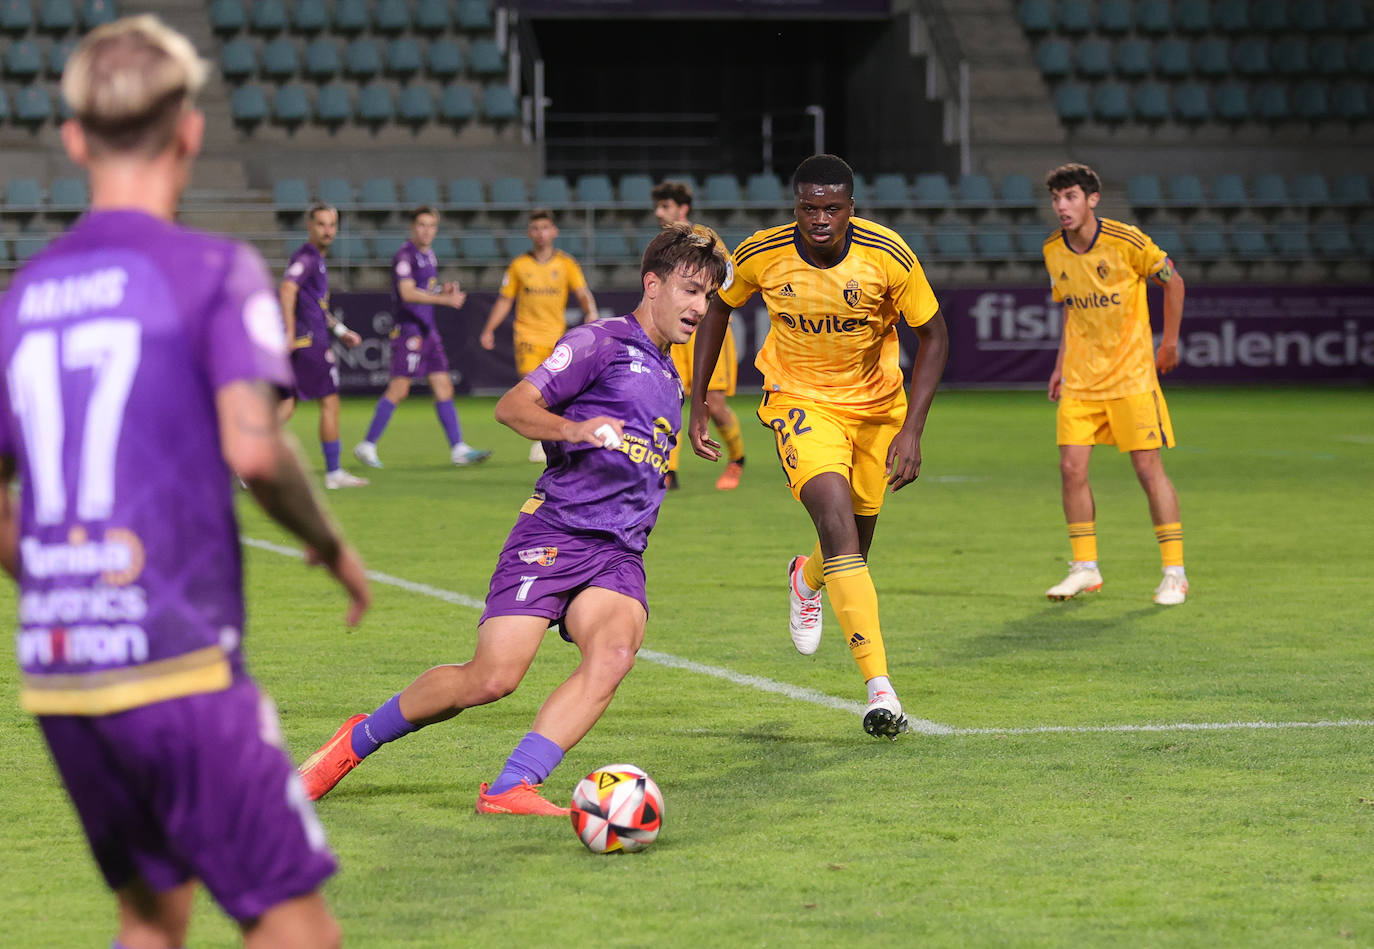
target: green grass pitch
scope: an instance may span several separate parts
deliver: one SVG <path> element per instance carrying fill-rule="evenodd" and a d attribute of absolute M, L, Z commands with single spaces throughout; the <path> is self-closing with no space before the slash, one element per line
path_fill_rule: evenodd
<path fill-rule="evenodd" d="M 815 536 L 782 482 L 768 432 L 753 423 L 754 398 L 737 396 L 749 453 L 742 487 L 727 495 L 713 490 L 718 467 L 686 458 L 682 490 L 667 498 L 647 555 L 651 613 L 644 655 L 601 722 L 548 781 L 549 796 L 563 803 L 582 774 L 616 760 L 639 764 L 658 780 L 666 800 L 665 831 L 646 853 L 608 858 L 587 853 L 564 820 L 475 816 L 476 785 L 492 778 L 548 691 L 573 667 L 576 651 L 551 634 L 522 688 L 508 699 L 422 731 L 375 754 L 317 807 L 343 868 L 326 889 L 351 945 L 368 947 L 527 946 L 1374 946 L 1374 634 L 1374 396 L 1369 389 L 1176 389 L 1168 394 L 1181 446 L 1165 458 L 1181 498 L 1191 593 L 1187 605 L 1167 610 L 1150 602 L 1160 567 L 1144 499 L 1126 459 L 1104 447 L 1092 462 L 1104 591 L 1077 602 L 1047 603 L 1042 592 L 1062 577 L 1069 550 L 1060 509 L 1052 408 L 1040 393 L 940 392 L 930 415 L 921 481 L 888 499 L 871 556 L 893 678 L 909 713 L 931 724 L 893 743 L 865 737 L 851 708 L 864 693 L 832 614 L 818 655 L 796 655 L 786 635 L 785 563 Z M 277 701 L 292 755 L 303 759 L 351 712 L 370 710 L 430 665 L 470 657 L 477 610 L 376 581 L 374 608 L 358 630 L 342 627 L 343 601 L 324 575 L 276 552 L 247 547 L 250 669 Z M 492 421 L 492 399 L 460 400 L 468 441 L 496 452 L 482 467 L 454 469 L 427 399 L 417 394 L 394 417 L 370 488 L 329 493 L 328 502 L 374 571 L 480 601 L 499 546 L 538 473 L 523 441 Z M 0 674 L 0 718 L 9 737 L 0 788 L 8 818 L 0 826 L 0 943 L 27 947 L 107 946 L 115 917 L 33 721 L 17 711 L 17 676 L 10 662 Z M 235 945 L 235 927 L 202 898 L 188 943 L 199 947 Z M 243 535 L 278 545 L 290 541 L 241 498 Z M 344 403 L 345 453 L 368 423 L 371 399 Z M 305 405 L 291 424 L 318 469 L 314 406 Z M 13 613 L 13 587 L 4 586 L 0 608 Z"/>

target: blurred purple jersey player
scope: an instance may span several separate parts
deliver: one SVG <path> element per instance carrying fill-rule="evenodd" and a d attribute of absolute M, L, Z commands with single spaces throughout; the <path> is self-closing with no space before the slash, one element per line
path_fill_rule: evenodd
<path fill-rule="evenodd" d="M 333 336 L 352 349 L 360 344 L 362 338 L 329 312 L 328 275 L 324 255 L 335 239 L 338 228 L 338 211 L 328 205 L 317 203 L 306 212 L 308 240 L 292 254 L 278 290 L 279 298 L 291 347 L 291 365 L 295 378 L 294 393 L 282 400 L 280 417 L 284 423 L 293 414 L 296 400 L 317 400 L 320 410 L 318 429 L 325 466 L 325 488 L 332 489 L 367 485 L 367 479 L 354 476 L 341 467 L 339 427 L 339 371 L 333 345 Z"/>
<path fill-rule="evenodd" d="M 439 284 L 437 261 L 432 245 L 438 226 L 438 211 L 425 205 L 413 210 L 410 238 L 397 252 L 392 259 L 393 306 L 396 323 L 391 335 L 391 365 L 389 385 L 378 403 L 365 439 L 354 447 L 355 458 L 369 467 L 382 468 L 376 447 L 398 404 L 408 396 L 413 378 L 427 379 L 435 400 L 435 410 L 449 443 L 452 464 L 467 465 L 485 460 L 492 452 L 473 448 L 464 441 L 454 402 L 448 360 L 435 323 L 434 306 L 463 307 L 466 297 L 456 282 Z"/>
<path fill-rule="evenodd" d="M 120 915 L 115 947 L 184 946 L 197 879 L 241 926 L 246 946 L 337 946 L 340 932 L 318 890 L 336 866 L 313 810 L 281 744 L 273 706 L 246 674 L 240 648 L 244 626 L 240 551 L 230 483 L 236 472 L 270 514 L 305 541 L 311 561 L 325 563 L 351 596 L 350 622 L 358 620 L 369 600 L 363 565 L 321 511 L 295 453 L 277 425 L 275 387 L 291 382 L 281 315 L 261 258 L 246 246 L 171 223 L 203 136 L 204 116 L 191 106 L 207 71 L 188 41 L 149 15 L 119 20 L 88 33 L 67 62 L 61 88 L 76 117 L 61 127 L 66 152 L 91 175 L 92 210 L 18 272 L 0 307 L 0 563 L 20 584 L 16 653 L 22 674 L 21 703 L 37 719 L 103 875 L 117 897 Z"/>
<path fill-rule="evenodd" d="M 479 789 L 477 813 L 557 815 L 569 812 L 539 795 L 538 786 L 602 715 L 642 644 L 647 616 L 642 555 L 664 494 L 664 471 L 680 427 L 683 390 L 668 349 L 689 339 L 727 268 L 712 233 L 675 224 L 653 239 L 641 260 L 643 299 L 632 314 L 576 327 L 562 338 L 547 359 L 500 399 L 495 417 L 524 437 L 543 441 L 548 465 L 500 552 L 479 626 L 477 648 L 469 663 L 434 666 L 370 715 L 354 715 L 301 768 L 308 793 L 317 800 L 373 750 L 422 726 L 450 719 L 466 708 L 493 702 L 513 692 L 529 667 L 548 627 L 556 623 L 582 654 L 581 664 L 547 699 L 494 782 Z"/>

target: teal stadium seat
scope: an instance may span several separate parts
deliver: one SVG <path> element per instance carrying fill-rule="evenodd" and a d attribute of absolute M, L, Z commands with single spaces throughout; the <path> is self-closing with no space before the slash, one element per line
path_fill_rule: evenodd
<path fill-rule="evenodd" d="M 410 12 L 405 0 L 377 0 L 373 13 L 373 21 L 377 31 L 386 35 L 398 34 L 410 28 Z"/>
<path fill-rule="evenodd" d="M 499 237 L 498 242 L 500 249 L 500 255 L 506 259 L 510 259 L 530 250 L 530 243 L 523 231 L 511 231 Z M 563 245 L 555 244 L 561 249 L 566 249 Z"/>
<path fill-rule="evenodd" d="M 0 31 L 15 35 L 21 35 L 29 31 L 33 25 L 32 9 L 29 0 L 0 0 Z"/>
<path fill-rule="evenodd" d="M 1351 70 L 1357 74 L 1365 76 L 1374 75 L 1374 36 L 1366 36 L 1354 41 L 1350 50 L 1349 61 Z"/>
<path fill-rule="evenodd" d="M 1116 48 L 1114 60 L 1116 73 L 1122 77 L 1136 79 L 1148 76 L 1153 68 L 1150 43 L 1144 39 L 1132 38 L 1120 41 Z"/>
<path fill-rule="evenodd" d="M 1343 175 L 1336 180 L 1333 190 L 1333 202 L 1345 206 L 1351 207 L 1370 206 L 1374 201 L 1367 176 L 1362 173 L 1352 173 Z"/>
<path fill-rule="evenodd" d="M 561 231 L 555 241 L 555 247 L 576 258 L 585 257 L 586 248 L 584 239 L 581 233 L 574 231 Z"/>
<path fill-rule="evenodd" d="M 325 126 L 336 127 L 350 120 L 352 113 L 351 94 L 347 85 L 337 80 L 333 80 L 321 86 L 317 92 L 315 114 L 316 120 Z"/>
<path fill-rule="evenodd" d="M 653 181 L 648 175 L 638 174 L 630 174 L 621 177 L 618 183 L 617 192 L 619 202 L 630 206 L 646 208 L 651 205 Z"/>
<path fill-rule="evenodd" d="M 89 194 L 87 184 L 84 178 L 74 177 L 60 177 L 52 180 L 49 189 L 49 211 L 74 212 L 83 210 L 89 202 Z"/>
<path fill-rule="evenodd" d="M 1090 32 L 1094 27 L 1093 6 L 1090 0 L 1060 0 L 1057 11 L 1057 23 L 1060 31 L 1072 35 L 1080 35 Z"/>
<path fill-rule="evenodd" d="M 588 174 L 579 176 L 575 184 L 576 198 L 579 203 L 591 205 L 609 205 L 615 202 L 612 184 L 610 178 L 603 174 Z"/>
<path fill-rule="evenodd" d="M 960 177 L 956 185 L 955 193 L 959 205 L 970 208 L 990 208 L 997 203 L 991 182 L 985 175 L 972 173 Z"/>
<path fill-rule="evenodd" d="M 1093 94 L 1093 113 L 1098 121 L 1109 124 L 1118 124 L 1126 121 L 1131 115 L 1130 93 L 1128 88 L 1122 83 L 1110 81 L 1098 85 Z"/>
<path fill-rule="evenodd" d="M 1153 36 L 1160 36 L 1172 33 L 1174 26 L 1169 0 L 1140 0 L 1136 13 L 1136 26 L 1140 33 Z"/>
<path fill-rule="evenodd" d="M 1155 244 L 1168 255 L 1175 258 L 1182 255 L 1185 249 L 1180 232 L 1176 227 L 1166 224 L 1152 225 L 1149 228 L 1147 233 Z"/>
<path fill-rule="evenodd" d="M 1280 33 L 1285 31 L 1290 27 L 1288 6 L 1286 0 L 1253 0 L 1253 6 L 1251 12 L 1252 25 L 1256 29 L 1271 33 Z M 1313 0 L 1305 0 L 1305 4 L 1310 4 Z"/>
<path fill-rule="evenodd" d="M 1320 256 L 1332 259 L 1351 259 L 1357 254 L 1348 226 L 1341 224 L 1328 224 L 1314 228 L 1312 236 L 1315 249 Z"/>
<path fill-rule="evenodd" d="M 1228 210 L 1239 210 L 1249 206 L 1250 198 L 1243 177 L 1234 173 L 1220 173 L 1213 177 L 1211 205 Z"/>
<path fill-rule="evenodd" d="M 359 38 L 350 42 L 346 48 L 344 56 L 344 74 L 358 80 L 372 79 L 382 72 L 382 58 L 377 44 L 372 38 Z"/>
<path fill-rule="evenodd" d="M 60 78 L 70 55 L 78 41 L 76 38 L 67 38 L 54 41 L 48 52 L 48 74 L 54 78 Z"/>
<path fill-rule="evenodd" d="M 1231 235 L 1231 242 L 1235 255 L 1240 258 L 1255 259 L 1269 257 L 1272 253 L 1271 245 L 1263 231 L 1253 226 L 1246 225 L 1233 228 Z"/>
<path fill-rule="evenodd" d="M 351 232 L 345 232 L 336 238 L 331 248 L 331 262 L 343 266 L 355 266 L 371 258 L 372 249 L 363 235 Z"/>
<path fill-rule="evenodd" d="M 726 205 L 737 205 L 741 199 L 741 194 L 738 180 L 731 174 L 711 174 L 705 180 L 704 202 L 708 203 Z"/>
<path fill-rule="evenodd" d="M 1191 81 L 1180 84 L 1175 91 L 1174 98 L 1175 115 L 1183 123 L 1196 125 L 1211 120 L 1211 109 L 1207 87 L 1199 82 Z"/>
<path fill-rule="evenodd" d="M 441 121 L 451 125 L 459 125 L 471 121 L 476 114 L 476 106 L 473 94 L 469 87 L 460 83 L 453 83 L 444 87 L 440 95 L 438 114 Z"/>
<path fill-rule="evenodd" d="M 14 259 L 21 263 L 27 261 L 47 246 L 49 240 L 48 236 L 33 234 L 21 234 L 13 239 Z"/>
<path fill-rule="evenodd" d="M 1272 206 L 1281 206 L 1291 203 L 1284 177 L 1277 173 L 1266 173 L 1258 176 L 1254 179 L 1251 199 L 1253 204 Z"/>
<path fill-rule="evenodd" d="M 483 94 L 482 103 L 482 114 L 486 120 L 496 123 L 500 123 L 515 120 L 519 115 L 519 107 L 514 94 L 508 86 L 494 84 L 487 86 Z"/>
<path fill-rule="evenodd" d="M 40 31 L 59 35 L 64 34 L 76 28 L 77 22 L 76 10 L 71 0 L 41 0 L 38 10 L 38 26 Z"/>
<path fill-rule="evenodd" d="M 1222 37 L 1209 36 L 1198 40 L 1193 47 L 1193 68 L 1199 75 L 1214 78 L 1228 76 L 1231 71 L 1231 51 L 1229 41 Z"/>
<path fill-rule="evenodd" d="M 909 248 L 918 259 L 923 261 L 932 257 L 931 247 L 927 241 L 925 231 L 921 229 L 911 229 L 901 235 Z"/>
<path fill-rule="evenodd" d="M 240 82 L 249 78 L 257 72 L 258 64 L 255 43 L 245 38 L 237 38 L 224 44 L 221 51 L 220 64 L 223 75 L 232 82 Z"/>
<path fill-rule="evenodd" d="M 444 234 L 439 234 L 433 240 L 431 248 L 438 259 L 451 260 L 455 259 L 458 255 L 456 242 L 452 236 Z"/>
<path fill-rule="evenodd" d="M 429 74 L 436 78 L 448 80 L 458 76 L 465 67 L 460 47 L 451 39 L 436 39 L 429 44 L 427 53 Z"/>
<path fill-rule="evenodd" d="M 435 178 L 426 176 L 415 176 L 404 180 L 402 191 L 404 203 L 408 208 L 424 205 L 437 207 L 442 204 L 438 182 Z"/>
<path fill-rule="evenodd" d="M 953 202 L 953 196 L 949 182 L 942 174 L 927 173 L 918 175 L 913 181 L 912 190 L 912 201 L 918 205 L 943 208 L 950 206 Z"/>
<path fill-rule="evenodd" d="M 1249 120 L 1252 116 L 1250 107 L 1248 85 L 1237 81 L 1227 81 L 1217 86 L 1215 92 L 1215 109 L 1217 117 L 1229 123 L 1239 123 Z"/>
<path fill-rule="evenodd" d="M 396 115 L 395 102 L 390 89 L 384 84 L 378 81 L 372 81 L 363 86 L 359 91 L 356 112 L 357 118 L 364 124 L 375 127 L 393 121 Z"/>
<path fill-rule="evenodd" d="M 789 203 L 785 195 L 782 182 L 775 174 L 757 173 L 749 176 L 746 182 L 745 191 L 745 199 L 752 203 L 781 207 Z"/>
<path fill-rule="evenodd" d="M 420 49 L 415 40 L 409 37 L 397 37 L 388 43 L 386 49 L 386 57 L 387 73 L 407 80 L 421 70 L 423 62 Z"/>
<path fill-rule="evenodd" d="M 1293 180 L 1292 197 L 1295 203 L 1314 209 L 1331 204 L 1331 193 L 1324 175 L 1317 173 L 1304 173 L 1295 176 Z"/>
<path fill-rule="evenodd" d="M 1130 33 L 1133 28 L 1133 14 L 1131 0 L 1099 0 L 1097 23 L 1100 32 L 1111 35 L 1120 35 Z"/>
<path fill-rule="evenodd" d="M 28 39 L 22 39 L 9 44 L 5 54 L 5 70 L 8 75 L 22 81 L 32 81 L 43 71 L 44 66 L 42 53 L 37 43 Z"/>
<path fill-rule="evenodd" d="M 265 34 L 275 34 L 286 29 L 288 22 L 288 17 L 284 0 L 253 0 L 250 18 L 250 24 L 253 31 Z"/>
<path fill-rule="evenodd" d="M 1191 35 L 1205 35 L 1212 29 L 1211 9 L 1208 0 L 1188 0 L 1188 2 L 1180 3 L 1176 9 L 1176 27 L 1179 32 Z"/>
<path fill-rule="evenodd" d="M 1192 256 L 1204 260 L 1220 260 L 1229 256 L 1229 246 L 1223 233 L 1217 225 L 1205 222 L 1194 227 L 1189 236 L 1189 241 Z"/>
<path fill-rule="evenodd" d="M 503 259 L 503 255 L 494 235 L 485 231 L 468 231 L 457 238 L 458 256 L 462 259 L 469 262 L 494 262 Z"/>
<path fill-rule="evenodd" d="M 1284 36 L 1274 42 L 1271 52 L 1271 58 L 1275 71 L 1282 75 L 1295 76 L 1308 73 L 1311 69 L 1309 43 L 1304 36 Z"/>
<path fill-rule="evenodd" d="M 1167 120 L 1171 113 L 1170 93 L 1168 87 L 1156 81 L 1147 81 L 1137 88 L 1134 95 L 1134 109 L 1136 117 L 1149 124 L 1158 124 Z"/>
<path fill-rule="evenodd" d="M 408 86 L 402 89 L 397 99 L 397 118 L 402 123 L 415 128 L 433 121 L 436 109 L 434 97 L 428 86 L 418 84 Z"/>
<path fill-rule="evenodd" d="M 1293 90 L 1292 106 L 1294 115 L 1310 122 L 1323 122 L 1331 116 L 1327 84 L 1318 80 L 1307 80 L 1296 85 Z"/>
<path fill-rule="evenodd" d="M 1021 226 L 1016 233 L 1016 241 L 1018 250 L 1023 257 L 1041 259 L 1044 242 L 1053 234 L 1058 235 L 1057 229 L 1052 231 L 1049 225 L 1038 223 L 1029 223 Z"/>
<path fill-rule="evenodd" d="M 351 209 L 354 205 L 353 188 L 350 182 L 346 179 L 338 177 L 327 177 L 319 180 L 317 187 L 317 193 L 320 200 L 338 209 Z"/>
<path fill-rule="evenodd" d="M 324 0 L 294 0 L 290 11 L 293 30 L 304 35 L 316 35 L 329 27 L 329 12 Z"/>
<path fill-rule="evenodd" d="M 1050 78 L 1061 78 L 1068 75 L 1072 69 L 1072 54 L 1069 44 L 1063 39 L 1051 37 L 1041 40 L 1036 50 L 1036 62 L 1042 74 Z"/>
<path fill-rule="evenodd" d="M 1261 119 L 1271 123 L 1280 123 L 1290 118 L 1291 112 L 1286 85 L 1272 82 L 1261 84 L 1255 92 L 1254 110 Z"/>
<path fill-rule="evenodd" d="M 365 0 L 336 0 L 334 7 L 333 25 L 337 32 L 347 35 L 354 35 L 362 32 L 368 28 L 369 24 L 368 8 Z"/>
<path fill-rule="evenodd" d="M 1352 226 L 1352 237 L 1359 252 L 1366 258 L 1374 258 L 1374 222 L 1362 222 Z"/>
<path fill-rule="evenodd" d="M 1091 113 L 1090 95 L 1087 87 L 1079 83 L 1066 83 L 1054 91 L 1054 106 L 1061 120 L 1067 125 L 1085 121 Z"/>
<path fill-rule="evenodd" d="M 285 178 L 274 181 L 273 190 L 273 200 L 274 210 L 280 215 L 297 215 L 302 213 L 311 203 L 308 187 L 303 179 L 297 178 Z"/>
<path fill-rule="evenodd" d="M 248 128 L 254 127 L 266 120 L 269 114 L 269 105 L 265 89 L 257 83 L 247 83 L 235 89 L 231 97 L 231 116 L 235 124 Z"/>
<path fill-rule="evenodd" d="M 1042 34 L 1051 31 L 1054 27 L 1053 7 L 1050 0 L 1021 0 L 1018 9 L 1018 18 L 1023 30 L 1031 34 Z"/>
<path fill-rule="evenodd" d="M 562 208 L 572 204 L 571 186 L 566 178 L 560 175 L 540 177 L 535 183 L 533 199 L 535 204 L 543 207 L 556 208 Z"/>
<path fill-rule="evenodd" d="M 307 45 L 304 52 L 304 74 L 317 82 L 323 82 L 338 76 L 343 68 L 337 43 L 330 37 L 318 37 Z"/>
<path fill-rule="evenodd" d="M 210 9 L 210 19 L 213 32 L 224 35 L 233 35 L 246 27 L 247 17 L 242 0 L 213 0 Z"/>
<path fill-rule="evenodd" d="M 1179 37 L 1170 37 L 1157 41 L 1154 49 L 1155 65 L 1160 75 L 1169 78 L 1180 78 L 1191 75 L 1193 68 L 1191 44 L 1187 39 Z"/>
<path fill-rule="evenodd" d="M 1164 201 L 1158 178 L 1152 174 L 1140 174 L 1128 178 L 1126 185 L 1126 193 L 1128 202 L 1134 209 L 1153 209 L 1162 205 Z"/>
<path fill-rule="evenodd" d="M 984 259 L 995 260 L 1008 260 L 1016 257 L 1012 237 L 1009 231 L 1004 228 L 987 228 L 976 231 L 975 240 L 978 256 Z"/>
<path fill-rule="evenodd" d="M 1200 178 L 1194 174 L 1178 174 L 1171 177 L 1169 184 L 1169 203 L 1173 206 L 1188 209 L 1196 209 L 1206 205 L 1207 201 Z"/>
<path fill-rule="evenodd" d="M 422 34 L 431 36 L 447 31 L 451 24 L 448 0 L 418 0 L 414 13 L 414 24 L 416 31 Z"/>
<path fill-rule="evenodd" d="M 490 192 L 492 204 L 528 206 L 530 198 L 525 181 L 521 178 L 510 176 L 496 178 L 491 184 Z"/>
<path fill-rule="evenodd" d="M 279 82 L 297 74 L 300 69 L 299 59 L 295 44 L 291 39 L 283 36 L 268 42 L 263 48 L 262 63 L 262 75 Z"/>
<path fill-rule="evenodd" d="M 494 20 L 489 0 L 459 0 L 456 10 L 456 21 L 459 28 L 465 31 L 484 31 L 493 29 Z"/>
<path fill-rule="evenodd" d="M 1332 106 L 1334 114 L 1340 118 L 1353 122 L 1364 120 L 1370 113 L 1367 89 L 1364 83 L 1352 80 L 1340 83 L 1334 88 Z"/>
<path fill-rule="evenodd" d="M 1213 9 L 1213 28 L 1223 32 L 1239 34 L 1250 30 L 1250 7 L 1253 0 L 1216 0 Z"/>
<path fill-rule="evenodd" d="M 308 91 L 304 85 L 296 80 L 285 84 L 278 88 L 273 98 L 273 120 L 279 124 L 291 128 L 298 126 L 309 120 L 311 111 Z"/>
<path fill-rule="evenodd" d="M 1269 44 L 1267 38 L 1251 36 L 1238 40 L 1233 47 L 1233 61 L 1236 71 L 1241 75 L 1255 78 L 1267 76 L 1270 71 L 1270 63 Z"/>
<path fill-rule="evenodd" d="M 482 182 L 475 177 L 458 177 L 448 180 L 447 185 L 448 202 L 452 205 L 468 208 L 476 208 L 486 203 Z"/>
<path fill-rule="evenodd" d="M 594 235 L 592 257 L 597 260 L 613 260 L 626 259 L 634 256 L 631 246 L 625 234 L 616 230 L 603 230 L 597 230 Z"/>
<path fill-rule="evenodd" d="M 1369 28 L 1369 18 L 1362 0 L 1335 0 L 1330 19 L 1330 28 L 1336 32 L 1349 35 L 1362 33 Z"/>
<path fill-rule="evenodd" d="M 1347 45 L 1344 37 L 1322 37 L 1314 41 L 1311 50 L 1311 64 L 1314 72 L 1323 76 L 1341 76 L 1348 72 Z"/>
<path fill-rule="evenodd" d="M 999 193 L 1001 201 L 1004 207 L 1016 209 L 1024 209 L 1037 207 L 1039 203 L 1036 196 L 1033 183 L 1027 175 L 1016 173 L 1003 176 L 999 185 Z"/>
<path fill-rule="evenodd" d="M 950 260 L 968 259 L 974 256 L 974 248 L 967 229 L 962 224 L 950 223 L 940 223 L 935 230 L 935 251 L 938 258 Z"/>
<path fill-rule="evenodd" d="M 361 185 L 359 195 L 359 202 L 365 209 L 389 212 L 399 206 L 400 202 L 395 183 L 392 179 L 384 177 L 371 177 L 364 180 Z"/>
<path fill-rule="evenodd" d="M 1112 70 L 1113 66 L 1112 48 L 1107 41 L 1096 38 L 1089 38 L 1078 42 L 1075 54 L 1076 69 L 1079 75 L 1089 78 L 1099 78 L 1107 76 Z"/>
<path fill-rule="evenodd" d="M 489 39 L 480 39 L 473 42 L 469 48 L 469 68 L 473 75 L 481 77 L 492 77 L 504 75 L 506 71 L 505 57 L 495 42 Z"/>
<path fill-rule="evenodd" d="M 42 189 L 37 180 L 25 177 L 17 177 L 7 180 L 4 194 L 5 210 L 13 212 L 36 212 L 42 209 L 43 197 Z"/>
<path fill-rule="evenodd" d="M 1325 3 L 1315 2 L 1296 3 L 1292 14 L 1293 26 L 1300 31 L 1306 33 L 1324 33 L 1328 28 L 1328 22 L 1327 11 Z"/>

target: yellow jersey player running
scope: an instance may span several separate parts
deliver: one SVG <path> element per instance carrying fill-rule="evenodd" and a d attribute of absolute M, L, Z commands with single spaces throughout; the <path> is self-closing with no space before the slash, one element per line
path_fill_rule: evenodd
<path fill-rule="evenodd" d="M 715 424 L 725 447 L 728 463 L 716 483 L 717 490 L 732 490 L 738 487 L 745 459 L 740 421 L 725 400 L 736 393 L 738 360 L 733 332 L 726 329 L 721 354 L 708 381 L 705 397 L 711 419 Z M 661 226 L 666 227 L 679 222 L 688 223 L 693 201 L 693 193 L 690 185 L 680 181 L 665 181 L 656 185 L 651 192 L 655 216 Z M 672 358 L 689 399 L 692 389 L 692 368 L 695 350 L 693 336 L 686 344 L 672 347 Z M 672 491 L 679 487 L 678 474 L 681 443 L 672 448 L 665 480 L 666 487 Z"/>
<path fill-rule="evenodd" d="M 515 368 L 522 378 L 545 361 L 568 328 L 565 315 L 569 293 L 575 294 L 587 322 L 597 318 L 596 306 L 580 266 L 572 256 L 554 247 L 559 232 L 551 211 L 537 208 L 529 213 L 527 233 L 532 249 L 512 260 L 503 277 L 498 298 L 479 337 L 480 346 L 489 351 L 495 347 L 495 330 L 515 306 L 514 337 Z M 542 464 L 546 460 L 541 442 L 532 443 L 529 461 Z"/>
<path fill-rule="evenodd" d="M 1050 600 L 1063 600 L 1100 589 L 1103 583 L 1097 560 L 1094 501 L 1088 477 L 1090 455 L 1094 444 L 1113 444 L 1128 454 L 1147 497 L 1165 573 L 1153 597 L 1158 605 L 1184 604 L 1189 587 L 1184 570 L 1181 524 L 1177 494 L 1163 467 L 1160 448 L 1174 446 L 1174 434 L 1156 373 L 1167 373 L 1179 363 L 1177 347 L 1184 299 L 1184 283 L 1167 254 L 1138 228 L 1095 215 L 1102 187 L 1098 175 L 1086 165 L 1071 163 L 1052 170 L 1046 181 L 1061 228 L 1044 243 L 1043 253 L 1055 300 L 1064 304 L 1064 327 L 1055 368 L 1047 386 L 1049 399 L 1056 402 L 1063 504 L 1073 555 L 1068 576 L 1046 592 Z M 1163 286 L 1163 337 L 1157 353 L 1153 349 L 1147 301 L 1147 279 Z"/>
<path fill-rule="evenodd" d="M 887 487 L 895 491 L 917 479 L 921 464 L 921 437 L 933 395 L 947 359 L 948 337 L 943 316 L 917 259 L 896 231 L 853 216 L 853 171 L 834 155 L 815 155 L 803 161 L 794 174 L 795 223 L 758 231 L 734 250 L 732 269 L 700 328 L 693 374 L 704 378 L 716 360 L 731 311 L 761 292 L 772 326 L 755 363 L 763 374 L 765 394 L 757 415 L 773 431 L 782 470 L 795 497 L 807 508 L 819 538 L 811 556 L 794 558 L 789 566 L 790 630 L 795 647 L 803 654 L 814 653 L 821 639 L 821 590 L 829 589 L 832 606 L 868 689 L 863 727 L 870 735 L 893 738 L 909 727 L 889 676 L 876 596 L 866 559 Z M 719 446 L 708 438 L 705 394 L 693 392 L 689 428 L 693 449 L 704 458 L 719 459 Z M 908 402 L 899 365 L 898 319 L 909 323 L 919 339 Z"/>

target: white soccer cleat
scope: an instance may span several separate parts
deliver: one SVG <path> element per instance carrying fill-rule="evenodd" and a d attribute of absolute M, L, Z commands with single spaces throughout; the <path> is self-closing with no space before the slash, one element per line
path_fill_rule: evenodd
<path fill-rule="evenodd" d="M 893 692 L 881 691 L 870 700 L 863 718 L 863 728 L 866 733 L 875 737 L 885 737 L 895 740 L 900 733 L 910 730 L 910 724 L 903 712 L 901 704 Z"/>
<path fill-rule="evenodd" d="M 489 458 L 492 454 L 491 450 L 483 450 L 474 448 L 463 441 L 451 448 L 451 461 L 454 465 L 463 466 L 479 463 Z"/>
<path fill-rule="evenodd" d="M 1091 593 L 1099 591 L 1103 584 L 1103 578 L 1099 570 L 1094 566 L 1090 566 L 1077 562 L 1070 562 L 1070 572 L 1063 581 L 1046 591 L 1047 599 L 1061 601 L 1071 599 L 1082 593 Z"/>
<path fill-rule="evenodd" d="M 537 441 L 532 443 L 529 455 L 529 460 L 531 463 L 546 464 L 546 455 L 541 442 Z"/>
<path fill-rule="evenodd" d="M 353 455 L 360 463 L 371 468 L 380 469 L 384 467 L 380 460 L 375 443 L 364 441 L 354 446 Z"/>
<path fill-rule="evenodd" d="M 327 472 L 324 479 L 325 489 L 334 490 L 341 488 L 365 486 L 370 483 L 368 479 L 355 476 L 343 469 Z"/>
<path fill-rule="evenodd" d="M 822 634 L 822 612 L 820 591 L 810 597 L 802 597 L 797 586 L 802 569 L 809 557 L 796 555 L 789 564 L 788 573 L 790 609 L 789 630 L 794 645 L 798 652 L 804 655 L 812 655 L 818 648 Z"/>
<path fill-rule="evenodd" d="M 1183 604 L 1186 600 L 1186 596 L 1188 592 L 1188 582 L 1185 575 L 1180 573 L 1166 572 L 1161 582 L 1155 591 L 1153 599 L 1156 604 L 1170 606 Z"/>

